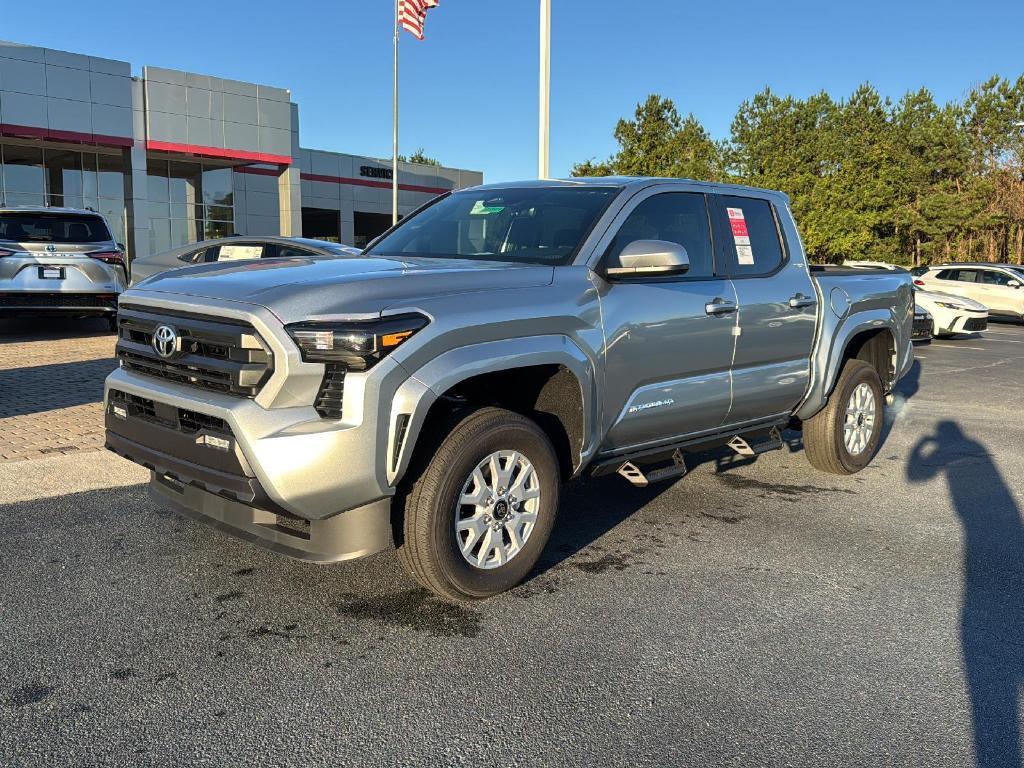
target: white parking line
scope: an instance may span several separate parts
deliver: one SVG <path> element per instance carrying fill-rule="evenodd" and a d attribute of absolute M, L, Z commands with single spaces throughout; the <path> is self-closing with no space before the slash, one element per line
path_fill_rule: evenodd
<path fill-rule="evenodd" d="M 976 347 L 957 344 L 953 343 L 949 344 L 940 344 L 933 341 L 930 346 L 933 348 L 937 347 L 941 348 L 958 349 L 962 350 L 966 349 L 969 350 L 988 351 L 985 347 Z"/>

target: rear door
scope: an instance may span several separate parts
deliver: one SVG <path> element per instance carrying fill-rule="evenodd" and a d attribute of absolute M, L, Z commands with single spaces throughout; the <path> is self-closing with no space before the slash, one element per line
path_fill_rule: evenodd
<path fill-rule="evenodd" d="M 817 324 L 817 305 L 816 292 L 803 259 L 791 264 L 780 213 L 769 199 L 755 196 L 712 195 L 712 213 L 716 229 L 716 258 L 722 274 L 733 281 L 739 305 L 735 354 L 732 369 L 732 404 L 728 417 L 728 424 L 738 424 L 790 412 L 806 394 L 810 373 L 810 356 Z"/>

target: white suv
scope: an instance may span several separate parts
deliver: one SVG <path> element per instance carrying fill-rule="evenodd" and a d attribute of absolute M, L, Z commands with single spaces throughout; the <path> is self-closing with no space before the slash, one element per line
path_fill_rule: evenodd
<path fill-rule="evenodd" d="M 968 298 L 987 306 L 990 314 L 1024 319 L 1024 267 L 1014 265 L 986 263 L 952 263 L 932 266 L 915 276 L 915 285 L 930 291 L 940 292 Z"/>

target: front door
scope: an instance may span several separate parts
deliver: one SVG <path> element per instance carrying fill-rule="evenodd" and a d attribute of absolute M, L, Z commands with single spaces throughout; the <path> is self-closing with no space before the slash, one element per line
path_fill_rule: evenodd
<path fill-rule="evenodd" d="M 720 272 L 733 278 L 739 305 L 736 347 L 732 370 L 733 403 L 728 418 L 729 424 L 735 425 L 791 411 L 806 394 L 810 373 L 810 357 L 817 325 L 817 295 L 803 258 L 796 263 L 788 263 L 781 217 L 769 200 L 761 197 L 714 195 L 710 197 L 716 230 L 717 261 Z"/>
<path fill-rule="evenodd" d="M 730 374 L 736 319 L 736 297 L 731 280 L 716 277 L 706 195 L 698 192 L 662 192 L 647 190 L 618 216 L 605 255 L 605 262 L 616 259 L 622 248 L 635 240 L 666 240 L 685 246 L 691 264 L 687 273 L 680 276 L 623 280 L 605 283 L 601 298 L 605 337 L 605 378 L 603 415 L 606 439 L 601 452 L 611 452 L 668 442 L 674 438 L 718 430 L 726 418 L 731 400 Z"/>

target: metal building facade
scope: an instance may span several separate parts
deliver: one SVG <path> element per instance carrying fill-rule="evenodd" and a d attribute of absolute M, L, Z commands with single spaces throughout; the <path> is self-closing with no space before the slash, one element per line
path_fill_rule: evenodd
<path fill-rule="evenodd" d="M 125 62 L 0 41 L 0 205 L 61 205 L 92 208 L 104 214 L 133 257 L 210 237 L 234 233 L 302 235 L 361 245 L 391 223 L 391 167 L 387 160 L 299 147 L 299 110 L 287 89 L 147 66 L 136 77 Z M 479 172 L 401 162 L 399 169 L 399 212 L 403 215 L 444 191 L 483 183 Z"/>

